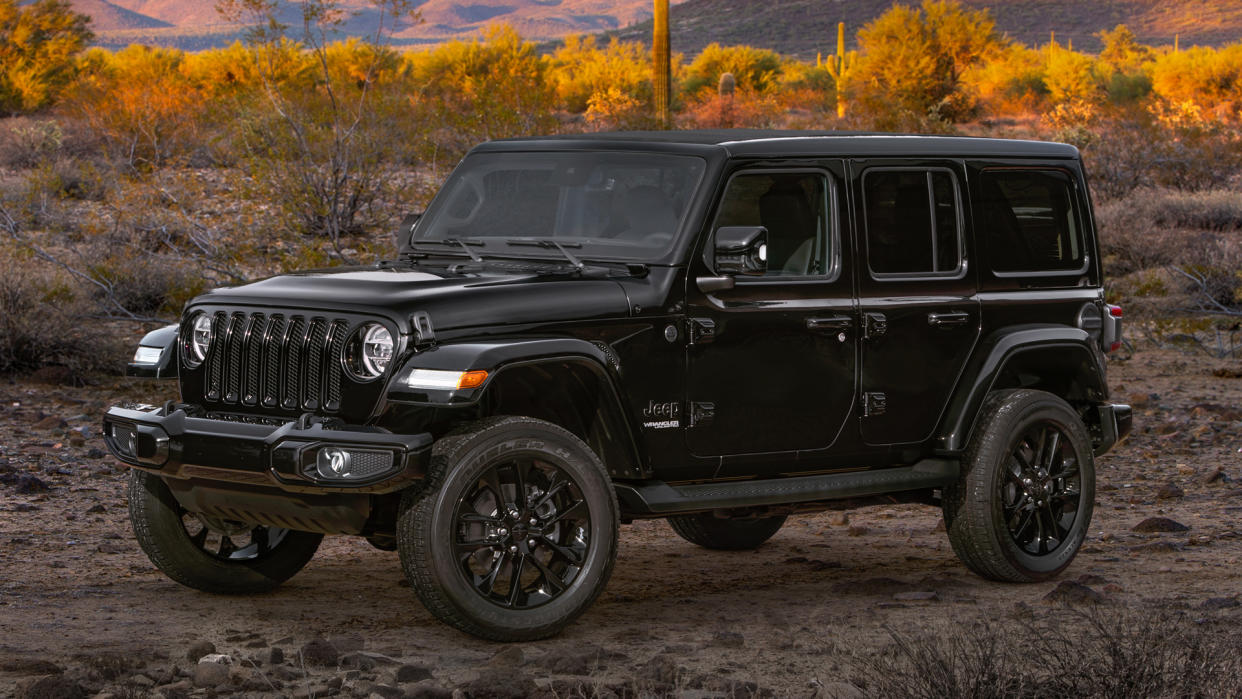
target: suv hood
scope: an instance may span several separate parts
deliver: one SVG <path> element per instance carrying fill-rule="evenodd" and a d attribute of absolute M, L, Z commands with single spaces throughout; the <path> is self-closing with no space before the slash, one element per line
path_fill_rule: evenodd
<path fill-rule="evenodd" d="M 387 316 L 408 332 L 409 315 L 417 311 L 428 312 L 437 330 L 471 326 L 511 324 L 627 316 L 630 308 L 625 291 L 616 280 L 559 274 L 471 272 L 461 274 L 438 270 L 418 270 L 407 268 L 343 267 L 282 275 L 240 286 L 214 290 L 196 298 L 191 305 L 210 304 L 256 306 L 286 309 L 330 310 Z"/>

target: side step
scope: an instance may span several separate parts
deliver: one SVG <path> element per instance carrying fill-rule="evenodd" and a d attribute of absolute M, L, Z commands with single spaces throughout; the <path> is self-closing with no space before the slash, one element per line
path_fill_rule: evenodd
<path fill-rule="evenodd" d="M 780 505 L 849 498 L 943 487 L 954 482 L 958 476 L 958 461 L 945 459 L 926 459 L 910 466 L 841 473 L 742 481 L 672 486 L 662 481 L 616 483 L 615 488 L 622 510 L 635 515 L 657 515 L 769 505 Z"/>

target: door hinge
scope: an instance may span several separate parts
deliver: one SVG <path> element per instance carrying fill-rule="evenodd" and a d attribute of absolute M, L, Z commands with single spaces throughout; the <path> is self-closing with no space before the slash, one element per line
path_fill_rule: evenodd
<path fill-rule="evenodd" d="M 431 345 L 435 343 L 435 336 L 434 329 L 429 314 L 424 311 L 417 311 L 410 316 L 411 324 L 413 328 L 414 338 L 414 347 L 419 348 Z"/>
<path fill-rule="evenodd" d="M 714 340 L 716 329 L 715 321 L 709 318 L 689 318 L 688 341 L 690 345 L 711 343 Z"/>
<path fill-rule="evenodd" d="M 711 402 L 692 402 L 690 408 L 690 426 L 692 427 L 709 425 L 713 420 L 715 412 L 715 405 Z"/>
<path fill-rule="evenodd" d="M 864 417 L 869 417 L 883 415 L 886 411 L 886 394 L 882 392 L 867 392 L 863 394 L 862 408 Z"/>
<path fill-rule="evenodd" d="M 877 339 L 883 336 L 887 333 L 887 320 L 885 315 L 881 313 L 871 312 L 863 313 L 863 336 L 865 340 L 870 340 Z"/>

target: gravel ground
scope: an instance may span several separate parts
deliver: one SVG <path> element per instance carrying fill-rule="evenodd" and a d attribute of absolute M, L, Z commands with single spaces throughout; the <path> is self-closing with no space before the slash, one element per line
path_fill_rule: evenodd
<path fill-rule="evenodd" d="M 623 528 L 616 571 L 599 601 L 571 628 L 552 640 L 507 646 L 475 640 L 434 621 L 405 583 L 395 554 L 375 550 L 358 538 L 331 537 L 304 571 L 274 593 L 238 598 L 212 596 L 181 587 L 159 574 L 139 551 L 129 529 L 125 504 L 126 470 L 104 455 L 98 429 L 101 412 L 118 399 L 161 401 L 159 384 L 114 382 L 74 389 L 21 380 L 0 387 L 0 658 L 0 696 L 381 696 L 547 696 L 676 695 L 687 697 L 856 695 L 859 663 L 891 646 L 890 630 L 954 628 L 1048 615 L 1060 605 L 1106 604 L 1133 610 L 1157 605 L 1233 625 L 1241 621 L 1239 560 L 1242 556 L 1242 366 L 1155 349 L 1111 365 L 1114 398 L 1135 405 L 1136 433 L 1097 464 L 1098 500 L 1088 542 L 1060 581 L 1027 585 L 996 584 L 975 577 L 955 560 L 936 509 L 911 505 L 875 506 L 848 512 L 795 517 L 769 543 L 751 553 L 700 550 L 678 538 L 663 521 L 642 521 Z"/>

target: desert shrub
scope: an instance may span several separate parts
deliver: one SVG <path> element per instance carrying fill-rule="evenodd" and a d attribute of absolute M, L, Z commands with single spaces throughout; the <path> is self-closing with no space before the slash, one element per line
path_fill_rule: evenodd
<path fill-rule="evenodd" d="M 64 134 L 58 121 L 48 119 L 34 120 L 36 119 L 12 119 L 0 136 L 0 165 L 15 168 L 29 168 L 40 164 L 59 154 L 63 146 Z"/>
<path fill-rule="evenodd" d="M 992 116 L 1029 113 L 1035 110 L 1047 96 L 1048 90 L 1044 79 L 1047 67 L 1045 52 L 1012 43 L 997 51 L 992 57 L 969 68 L 962 76 L 964 86 L 977 96 L 979 106 L 984 113 Z"/>
<path fill-rule="evenodd" d="M 1167 102 L 1175 104 L 1192 103 L 1204 112 L 1212 114 L 1218 118 L 1236 121 L 1242 113 L 1242 44 L 1235 44 L 1219 49 L 1196 47 L 1183 51 L 1166 53 L 1157 57 L 1150 68 L 1153 92 Z"/>
<path fill-rule="evenodd" d="M 1242 663 L 1236 651 L 1239 640 L 1230 627 L 1195 621 L 1182 614 L 1160 609 L 1120 610 L 1111 608 L 1105 611 L 1055 610 L 1021 622 L 978 622 L 965 629 L 959 626 L 910 632 L 890 630 L 893 642 L 884 652 L 857 659 L 858 679 L 870 695 L 899 698 L 1073 696 L 1106 699 L 1167 696 L 1233 696 L 1242 691 Z"/>
<path fill-rule="evenodd" d="M 747 46 L 732 46 L 726 47 L 714 42 L 703 49 L 686 70 L 681 88 L 684 93 L 693 95 L 703 90 L 716 91 L 722 73 L 732 73 L 737 89 L 763 94 L 779 87 L 783 64 L 781 57 L 771 50 L 754 48 Z"/>
<path fill-rule="evenodd" d="M 553 87 L 557 107 L 573 113 L 586 113 L 591 107 L 592 101 L 612 105 L 633 103 L 649 110 L 652 98 L 650 59 L 645 46 L 636 42 L 622 42 L 615 39 L 602 48 L 597 45 L 595 37 L 570 36 L 550 58 L 549 79 Z M 632 111 L 615 108 L 595 110 L 613 113 Z"/>
<path fill-rule="evenodd" d="M 25 372 L 48 366 L 64 366 L 76 373 L 101 371 L 123 366 L 124 350 L 107 327 L 97 322 L 83 321 L 94 309 L 70 278 L 26 257 L 5 252 L 0 254 L 0 262 L 7 271 L 0 278 L 0 372 Z"/>
<path fill-rule="evenodd" d="M 28 3 L 11 0 L 0 0 L 0 112 L 33 111 L 52 103 L 72 77 L 75 69 L 74 57 L 94 37 L 88 26 L 90 19 L 87 15 L 75 12 L 70 3 L 63 0 L 38 0 Z"/>

